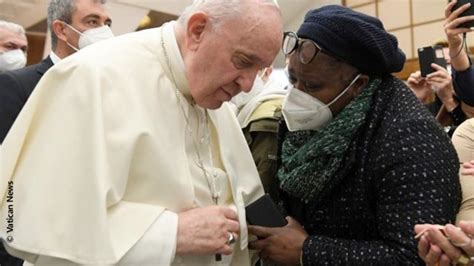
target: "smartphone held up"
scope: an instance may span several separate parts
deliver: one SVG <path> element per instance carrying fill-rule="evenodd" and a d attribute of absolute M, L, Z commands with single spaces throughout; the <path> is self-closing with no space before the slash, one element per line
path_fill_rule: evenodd
<path fill-rule="evenodd" d="M 461 17 L 474 15 L 474 0 L 457 0 L 457 3 L 453 6 L 452 11 L 454 11 L 466 4 L 469 3 L 472 5 L 465 11 L 458 16 Z M 463 23 L 458 26 L 458 28 L 474 28 L 474 21 L 468 21 L 464 23 Z M 452 0 L 448 1 L 450 2 L 454 1 Z"/>
<path fill-rule="evenodd" d="M 445 59 L 443 51 L 443 47 L 438 45 L 430 46 L 418 48 L 418 55 L 420 67 L 421 77 L 425 77 L 429 74 L 436 71 L 430 64 L 434 63 L 446 69 L 447 67 L 446 59 Z"/>

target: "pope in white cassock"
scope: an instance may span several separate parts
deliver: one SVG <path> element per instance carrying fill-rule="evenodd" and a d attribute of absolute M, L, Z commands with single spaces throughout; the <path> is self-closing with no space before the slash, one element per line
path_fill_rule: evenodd
<path fill-rule="evenodd" d="M 0 184 L 2 220 L 0 234 L 9 253 L 35 265 L 70 264 L 118 265 L 221 264 L 250 265 L 244 207 L 262 195 L 263 190 L 251 156 L 236 119 L 225 102 L 241 91 L 249 91 L 259 69 L 270 66 L 280 47 L 282 35 L 281 13 L 272 0 L 201 0 L 193 3 L 177 21 L 168 23 L 158 28 L 125 35 L 90 46 L 69 57 L 49 70 L 40 82 L 1 146 Z"/>

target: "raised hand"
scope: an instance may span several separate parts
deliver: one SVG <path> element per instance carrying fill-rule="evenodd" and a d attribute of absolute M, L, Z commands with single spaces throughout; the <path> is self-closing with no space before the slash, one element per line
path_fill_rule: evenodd
<path fill-rule="evenodd" d="M 427 75 L 426 82 L 437 95 L 440 99 L 445 105 L 448 111 L 455 109 L 458 104 L 454 99 L 454 90 L 451 76 L 446 69 L 434 63 L 430 65 L 436 71 Z"/>
<path fill-rule="evenodd" d="M 458 28 L 459 25 L 465 22 L 474 20 L 474 16 L 468 16 L 460 17 L 458 16 L 471 6 L 470 2 L 464 5 L 454 11 L 452 11 L 453 6 L 458 2 L 454 0 L 448 4 L 445 9 L 445 16 L 444 29 L 447 39 L 449 46 L 449 52 L 451 59 L 451 64 L 454 69 L 458 71 L 465 70 L 470 67 L 470 63 L 467 55 L 463 46 L 463 39 L 462 34 L 465 33 L 473 31 L 468 28 Z"/>
<path fill-rule="evenodd" d="M 407 86 L 411 89 L 418 99 L 424 103 L 425 99 L 429 99 L 430 97 L 429 96 L 432 92 L 430 85 L 427 82 L 425 78 L 421 76 L 421 72 L 420 71 L 416 71 L 416 72 L 411 73 L 407 81 Z"/>

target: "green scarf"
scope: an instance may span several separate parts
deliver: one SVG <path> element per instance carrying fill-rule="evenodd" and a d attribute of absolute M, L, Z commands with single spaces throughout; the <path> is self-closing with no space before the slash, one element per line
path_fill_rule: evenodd
<path fill-rule="evenodd" d="M 358 129 L 364 122 L 372 102 L 372 95 L 381 83 L 381 79 L 373 79 L 358 97 L 357 97 L 342 110 L 329 124 L 319 131 L 304 131 L 288 132 L 286 135 L 282 145 L 281 160 L 282 164 L 277 175 L 282 189 L 291 195 L 298 198 L 307 203 L 315 199 L 318 195 L 331 180 L 341 165 L 344 156 L 350 145 L 352 139 Z"/>

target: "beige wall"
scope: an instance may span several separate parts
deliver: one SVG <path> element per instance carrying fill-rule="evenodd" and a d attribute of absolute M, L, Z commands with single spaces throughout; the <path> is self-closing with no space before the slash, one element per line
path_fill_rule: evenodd
<path fill-rule="evenodd" d="M 369 15 L 379 17 L 382 21 L 386 29 L 398 38 L 400 48 L 404 51 L 408 59 L 417 58 L 417 48 L 431 45 L 436 42 L 445 39 L 443 28 L 444 14 L 444 9 L 448 0 L 321 0 L 294 0 L 300 4 L 304 1 L 306 8 L 301 8 L 301 12 L 293 15 L 291 20 L 285 22 L 285 30 L 291 30 L 295 31 L 303 21 L 304 15 L 308 10 L 330 4 L 342 4 Z M 474 45 L 474 34 L 468 34 L 468 46 Z M 275 65 L 280 68 L 283 64 L 283 56 L 278 56 Z M 285 8 L 281 11 L 285 14 Z"/>
<path fill-rule="evenodd" d="M 401 48 L 406 54 L 408 59 L 417 58 L 417 48 L 431 45 L 438 41 L 446 39 L 443 28 L 444 20 L 444 10 L 447 4 L 447 0 L 352 0 L 344 0 L 345 4 L 353 9 L 370 15 L 379 17 L 382 21 L 386 29 L 397 37 Z M 472 46 L 474 38 L 471 33 L 468 37 L 468 45 Z"/>
<path fill-rule="evenodd" d="M 299 27 L 302 23 L 305 15 L 309 10 L 321 7 L 327 5 L 336 4 L 341 5 L 341 0 L 291 0 L 289 1 L 279 1 L 282 12 L 284 18 L 289 18 L 284 21 L 284 31 L 297 31 Z M 275 60 L 274 66 L 277 68 L 284 68 L 284 57 L 282 53 L 280 53 Z M 294 6 L 295 2 L 299 3 L 299 8 L 297 12 L 294 10 L 290 10 L 289 5 Z M 292 4 L 291 1 L 295 1 Z"/>

